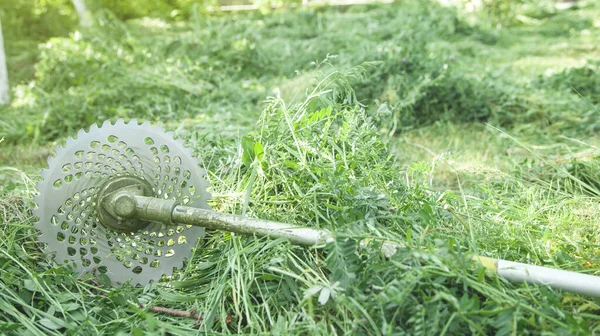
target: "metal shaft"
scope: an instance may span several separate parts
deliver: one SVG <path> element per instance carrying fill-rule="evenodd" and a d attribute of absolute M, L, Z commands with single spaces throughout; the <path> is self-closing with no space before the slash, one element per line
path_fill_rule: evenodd
<path fill-rule="evenodd" d="M 209 210 L 179 205 L 174 201 L 142 196 L 138 196 L 124 193 L 120 195 L 116 201 L 118 205 L 115 210 L 119 216 L 127 218 L 135 218 L 143 220 L 159 222 L 169 225 L 174 224 L 184 224 L 204 227 L 208 229 L 221 230 L 247 235 L 276 238 L 285 238 L 294 244 L 305 245 L 313 245 L 331 240 L 333 236 L 325 230 L 294 226 L 289 224 L 250 218 L 217 212 Z"/>
<path fill-rule="evenodd" d="M 485 267 L 495 272 L 502 277 L 513 282 L 526 282 L 532 284 L 546 285 L 552 288 L 558 289 L 587 296 L 600 297 L 600 277 L 591 275 L 545 267 L 521 263 L 505 260 L 482 257 L 473 258 L 478 261 Z"/>
<path fill-rule="evenodd" d="M 205 209 L 178 205 L 175 201 L 143 196 L 138 194 L 143 189 L 135 190 L 127 186 L 107 196 L 104 206 L 122 222 L 129 220 L 135 220 L 161 222 L 167 225 L 180 224 L 199 226 L 210 229 L 227 231 L 247 235 L 267 236 L 273 238 L 285 238 L 294 244 L 305 245 L 313 245 L 331 241 L 335 238 L 327 230 L 300 227 L 278 222 L 255 219 L 235 215 L 220 213 Z M 506 279 L 515 282 L 525 282 L 535 284 L 547 285 L 553 288 L 588 296 L 600 297 L 600 277 L 538 266 L 477 256 L 474 260 Z M 400 245 L 388 243 L 386 257 L 391 257 Z M 130 230 L 130 226 L 124 225 L 125 229 Z"/>

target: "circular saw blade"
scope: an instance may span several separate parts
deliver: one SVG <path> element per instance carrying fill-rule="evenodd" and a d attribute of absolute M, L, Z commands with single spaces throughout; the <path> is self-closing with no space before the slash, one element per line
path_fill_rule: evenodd
<path fill-rule="evenodd" d="M 206 171 L 200 168 L 190 149 L 184 146 L 182 141 L 174 139 L 172 133 L 166 133 L 159 127 L 153 127 L 147 122 L 140 125 L 135 119 L 127 123 L 119 119 L 115 124 L 106 121 L 101 127 L 93 125 L 88 132 L 81 130 L 75 138 L 68 138 L 65 148 L 59 147 L 55 157 L 48 159 L 48 169 L 42 171 L 42 181 L 37 185 L 39 193 L 35 200 L 37 207 L 34 215 L 39 218 L 35 225 L 42 233 L 39 239 L 47 245 L 46 252 L 53 255 L 57 263 L 72 265 L 80 274 L 102 272 L 109 276 L 113 284 L 123 283 L 130 279 L 132 285 L 143 284 L 171 274 L 175 268 L 181 268 L 185 259 L 190 257 L 198 239 L 205 236 L 202 228 L 185 225 L 171 226 L 152 222 L 145 228 L 132 233 L 119 233 L 104 226 L 99 219 L 96 207 L 100 188 L 110 179 L 116 176 L 136 176 L 150 183 L 155 197 L 174 200 L 183 205 L 209 209 L 207 202 L 211 195 L 206 191 L 209 184 L 205 178 Z"/>

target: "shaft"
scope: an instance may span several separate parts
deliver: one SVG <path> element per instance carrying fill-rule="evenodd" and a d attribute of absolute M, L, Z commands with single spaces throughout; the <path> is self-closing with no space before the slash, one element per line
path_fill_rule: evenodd
<path fill-rule="evenodd" d="M 134 212 L 126 211 L 119 214 L 124 217 L 134 217 L 138 219 L 150 221 L 158 221 L 168 225 L 173 224 L 184 224 L 198 226 L 210 229 L 227 231 L 247 235 L 254 235 L 262 237 L 285 238 L 294 244 L 303 245 L 313 245 L 329 241 L 334 238 L 328 231 L 324 230 L 302 227 L 271 221 L 249 218 L 241 216 L 217 212 L 205 209 L 177 205 L 175 201 L 142 196 L 125 195 L 135 200 L 135 208 Z M 126 204 L 121 200 L 120 205 Z"/>
<path fill-rule="evenodd" d="M 276 238 L 285 238 L 292 243 L 300 245 L 312 245 L 332 241 L 334 238 L 332 234 L 325 230 L 302 227 L 281 223 L 216 212 L 210 210 L 179 205 L 175 201 L 137 195 L 125 190 L 108 197 L 109 201 L 105 203 L 111 213 L 122 219 L 160 222 L 167 225 L 184 224 L 248 235 Z M 553 288 L 588 296 L 600 297 L 600 277 L 544 267 L 478 256 L 473 258 L 508 281 L 547 285 Z M 386 257 L 391 257 L 400 246 L 396 244 L 388 244 L 391 248 Z"/>
<path fill-rule="evenodd" d="M 485 257 L 475 257 L 474 259 L 478 261 L 485 267 L 495 272 L 500 276 L 512 282 L 526 282 L 532 284 L 546 285 L 552 288 L 559 289 L 570 292 L 595 297 L 600 297 L 600 277 L 591 275 L 545 267 L 498 259 L 494 259 Z"/>

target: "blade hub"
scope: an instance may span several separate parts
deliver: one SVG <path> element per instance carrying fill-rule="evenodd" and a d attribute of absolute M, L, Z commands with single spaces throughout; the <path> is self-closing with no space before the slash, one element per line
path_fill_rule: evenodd
<path fill-rule="evenodd" d="M 152 196 L 152 186 L 147 181 L 135 176 L 118 176 L 110 179 L 99 191 L 97 208 L 99 217 L 102 224 L 108 228 L 119 232 L 128 233 L 132 233 L 145 228 L 149 223 L 132 217 L 136 207 L 135 199 L 131 196 Z"/>

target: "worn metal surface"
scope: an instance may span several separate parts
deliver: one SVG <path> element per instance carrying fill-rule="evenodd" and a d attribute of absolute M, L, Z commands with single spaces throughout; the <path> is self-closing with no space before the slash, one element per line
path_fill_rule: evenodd
<path fill-rule="evenodd" d="M 128 197 L 132 195 L 149 196 L 153 194 L 152 187 L 149 182 L 134 176 L 118 176 L 109 180 L 105 185 L 101 187 L 98 196 L 98 202 L 97 209 L 100 221 L 108 228 L 119 232 L 130 233 L 137 231 L 146 227 L 148 222 L 127 215 L 123 211 L 133 206 L 135 209 L 135 200 Z"/>
<path fill-rule="evenodd" d="M 139 124 L 135 121 L 127 123 L 121 120 L 113 124 L 106 122 L 100 127 L 93 125 L 88 132 L 80 131 L 76 138 L 68 138 L 65 148 L 59 147 L 54 158 L 48 160 L 49 168 L 42 171 L 43 181 L 38 184 L 39 195 L 35 199 L 37 206 L 35 216 L 39 218 L 35 225 L 41 232 L 40 239 L 46 246 L 46 252 L 53 255 L 56 262 L 72 265 L 81 274 L 106 270 L 113 283 L 117 283 L 132 279 L 132 284 L 145 283 L 172 274 L 174 268 L 180 268 L 185 259 L 189 257 L 199 237 L 204 237 L 204 230 L 199 227 L 181 225 L 177 226 L 167 226 L 161 223 L 151 222 L 138 231 L 126 233 L 132 229 L 115 230 L 105 226 L 100 219 L 98 199 L 102 187 L 117 176 L 132 176 L 147 182 L 151 187 L 151 196 L 163 199 L 170 199 L 179 203 L 200 208 L 208 208 L 207 201 L 210 196 L 206 191 L 208 183 L 204 178 L 205 172 L 182 142 L 174 139 L 172 134 L 163 132 L 161 128 L 151 127 L 149 123 Z"/>
<path fill-rule="evenodd" d="M 313 245 L 329 241 L 334 238 L 328 231 L 297 226 L 276 222 L 250 218 L 228 214 L 216 212 L 204 209 L 181 206 L 177 206 L 173 209 L 172 216 L 173 223 L 182 223 L 200 226 L 208 229 L 223 230 L 248 235 L 264 236 L 274 238 L 285 238 L 294 244 L 305 245 Z"/>
<path fill-rule="evenodd" d="M 295 244 L 306 245 L 314 245 L 332 240 L 333 236 L 326 230 L 308 228 L 282 223 L 216 212 L 210 210 L 179 205 L 175 201 L 143 196 L 127 192 L 128 185 L 116 193 L 121 201 L 117 204 L 113 202 L 107 202 L 106 206 L 110 212 L 116 212 L 118 216 L 145 221 L 159 221 L 166 225 L 185 224 L 211 229 L 238 233 L 246 235 L 267 236 L 273 238 L 286 238 Z"/>
<path fill-rule="evenodd" d="M 314 245 L 332 240 L 333 236 L 327 230 L 308 228 L 282 223 L 216 212 L 210 210 L 179 205 L 174 201 L 133 195 L 129 195 L 129 199 L 135 199 L 136 206 L 122 209 L 122 213 L 138 219 L 160 221 L 167 225 L 177 223 L 198 226 L 210 229 L 227 231 L 247 235 L 254 235 L 262 237 L 285 238 L 294 244 L 305 245 Z M 131 204 L 128 200 L 127 204 Z"/>

